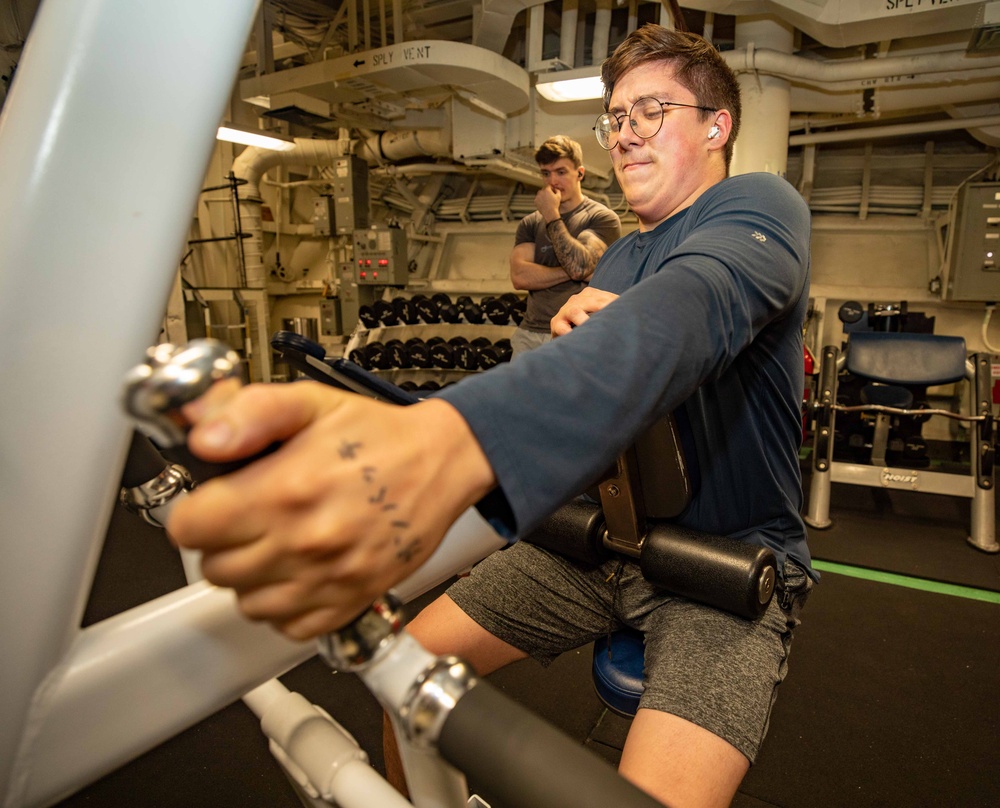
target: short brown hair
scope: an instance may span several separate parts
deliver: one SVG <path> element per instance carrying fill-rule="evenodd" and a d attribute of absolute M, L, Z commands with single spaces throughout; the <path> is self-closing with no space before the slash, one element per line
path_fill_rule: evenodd
<path fill-rule="evenodd" d="M 693 94 L 698 105 L 718 109 L 728 109 L 732 119 L 732 126 L 725 153 L 727 171 L 731 161 L 734 144 L 740 127 L 741 109 L 740 88 L 735 74 L 712 44 L 699 35 L 670 29 L 656 24 L 646 24 L 630 34 L 603 63 L 601 73 L 604 86 L 604 109 L 608 110 L 615 84 L 624 74 L 641 64 L 653 62 L 664 62 L 675 68 L 673 78 Z M 706 120 L 712 113 L 701 111 L 702 118 Z"/>
<path fill-rule="evenodd" d="M 540 165 L 549 165 L 562 158 L 567 158 L 571 160 L 576 168 L 582 167 L 583 161 L 582 147 L 578 142 L 564 135 L 555 135 L 543 142 L 534 155 L 535 161 Z"/>

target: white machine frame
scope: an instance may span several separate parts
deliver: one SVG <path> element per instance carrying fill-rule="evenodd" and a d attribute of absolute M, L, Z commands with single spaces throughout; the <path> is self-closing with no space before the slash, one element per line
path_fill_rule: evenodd
<path fill-rule="evenodd" d="M 118 404 L 123 377 L 157 338 L 194 206 L 259 0 L 136 2 L 129 0 L 45 0 L 39 11 L 0 119 L 0 361 L 6 377 L 0 396 L 0 522 L 3 526 L 4 569 L 0 597 L 3 696 L 0 705 L 0 803 L 7 808 L 49 806 L 241 697 L 259 714 L 278 758 L 301 786 L 302 799 L 335 799 L 343 806 L 409 805 L 359 757 L 352 738 L 329 718 L 272 679 L 315 653 L 316 648 L 287 641 L 267 627 L 249 623 L 238 613 L 232 593 L 199 582 L 82 630 L 81 618 L 117 492 L 132 427 Z M 433 559 L 401 589 L 404 600 L 429 589 L 503 544 L 482 518 L 472 510 L 458 521 Z M 435 806 L 465 806 L 464 781 L 430 755 L 422 755 Z M 392 690 L 396 673 L 386 666 L 370 675 L 369 687 Z M 299 728 L 319 723 L 319 739 L 304 740 Z M 409 649 L 416 664 L 426 651 Z"/>

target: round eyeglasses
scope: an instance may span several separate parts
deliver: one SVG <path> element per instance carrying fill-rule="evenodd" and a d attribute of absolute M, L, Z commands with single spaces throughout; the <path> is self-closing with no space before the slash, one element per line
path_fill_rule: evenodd
<path fill-rule="evenodd" d="M 654 137 L 661 128 L 665 109 L 669 107 L 691 108 L 717 113 L 717 108 L 674 102 L 662 102 L 650 97 L 642 97 L 635 101 L 628 113 L 629 124 L 634 134 L 643 140 Z M 616 116 L 610 113 L 605 113 L 599 116 L 593 129 L 602 148 L 610 151 L 618 144 L 618 138 L 625 115 Z"/>

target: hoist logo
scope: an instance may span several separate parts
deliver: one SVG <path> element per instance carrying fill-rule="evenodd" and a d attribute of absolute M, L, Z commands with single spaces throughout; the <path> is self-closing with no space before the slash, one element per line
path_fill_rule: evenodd
<path fill-rule="evenodd" d="M 884 468 L 881 473 L 881 482 L 883 486 L 894 485 L 910 485 L 915 487 L 918 482 L 918 476 L 916 472 L 895 470 Z"/>

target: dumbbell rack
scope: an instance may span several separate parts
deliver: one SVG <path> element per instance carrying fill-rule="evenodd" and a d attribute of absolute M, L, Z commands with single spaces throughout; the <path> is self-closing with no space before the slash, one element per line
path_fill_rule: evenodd
<path fill-rule="evenodd" d="M 420 323 L 409 325 L 381 326 L 369 329 L 360 328 L 354 332 L 345 348 L 344 358 L 351 358 L 352 352 L 375 342 L 385 344 L 394 339 L 406 342 L 411 339 L 419 339 L 425 342 L 437 337 L 447 341 L 459 336 L 469 341 L 482 337 L 493 343 L 505 339 L 510 339 L 516 327 L 512 324 L 506 325 L 460 323 L 454 324 L 444 323 L 428 324 Z M 445 369 L 436 367 L 424 368 L 394 368 L 385 369 L 371 368 L 373 372 L 398 385 L 410 381 L 419 386 L 431 381 L 441 386 L 455 382 L 468 375 L 483 370 Z"/>

